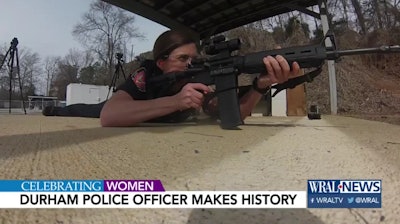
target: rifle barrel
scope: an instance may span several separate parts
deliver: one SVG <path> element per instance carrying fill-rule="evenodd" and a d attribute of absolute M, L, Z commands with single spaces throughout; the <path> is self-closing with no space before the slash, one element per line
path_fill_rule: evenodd
<path fill-rule="evenodd" d="M 384 45 L 379 47 L 373 48 L 354 49 L 350 50 L 341 50 L 327 51 L 327 58 L 332 60 L 337 59 L 342 56 L 355 55 L 362 54 L 381 53 L 399 53 L 400 51 L 400 45 L 394 45 L 390 46 L 388 45 Z"/>

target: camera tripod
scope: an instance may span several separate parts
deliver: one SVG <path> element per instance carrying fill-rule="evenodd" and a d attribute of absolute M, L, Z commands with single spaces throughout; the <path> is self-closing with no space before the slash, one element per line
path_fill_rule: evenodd
<path fill-rule="evenodd" d="M 18 40 L 17 38 L 13 38 L 11 42 L 11 45 L 9 49 L 4 56 L 4 57 L 0 65 L 0 70 L 1 70 L 6 60 L 8 55 L 9 55 L 8 65 L 9 69 L 9 113 L 11 113 L 11 103 L 13 86 L 12 83 L 13 83 L 14 63 L 15 62 L 16 62 L 16 66 L 20 92 L 21 99 L 24 111 L 25 115 L 26 114 L 26 110 L 24 102 L 22 87 L 20 72 L 19 59 L 17 44 L 18 46 Z"/>
<path fill-rule="evenodd" d="M 122 58 L 123 56 L 123 54 L 121 53 L 116 53 L 117 63 L 115 67 L 115 71 L 110 83 L 108 92 L 107 97 L 106 99 L 108 100 L 111 89 L 112 88 L 114 93 L 116 90 L 116 84 L 118 80 L 120 75 L 120 71 L 121 71 L 124 77 L 124 80 L 126 80 L 126 78 L 124 70 L 122 64 L 124 62 Z"/>

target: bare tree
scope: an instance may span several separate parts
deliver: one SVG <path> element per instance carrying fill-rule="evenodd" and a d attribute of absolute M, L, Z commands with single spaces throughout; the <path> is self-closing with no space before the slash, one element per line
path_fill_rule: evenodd
<path fill-rule="evenodd" d="M 373 4 L 375 9 L 376 19 L 377 17 L 378 28 L 381 29 L 383 28 L 383 19 L 381 9 L 381 4 L 377 1 L 379 0 L 373 0 Z"/>
<path fill-rule="evenodd" d="M 21 87 L 23 91 L 24 96 L 36 94 L 39 79 L 40 79 L 41 70 L 39 54 L 31 51 L 30 49 L 24 48 L 19 48 L 18 54 L 19 68 L 19 77 L 18 75 L 17 62 L 14 58 L 13 70 L 13 74 L 10 74 L 10 53 L 5 59 L 4 64 L 0 72 L 2 76 L 0 80 L 0 92 L 5 92 L 5 90 L 8 92 L 10 88 L 10 79 L 11 77 L 11 91 L 20 93 L 20 85 L 19 80 L 21 80 Z M 4 53 L 1 53 L 1 59 L 3 59 L 8 49 L 4 48 Z M 14 57 L 15 57 L 17 56 L 15 53 Z"/>
<path fill-rule="evenodd" d="M 139 33 L 134 24 L 135 19 L 133 15 L 129 15 L 123 10 L 102 1 L 97 1 L 91 4 L 89 12 L 88 12 L 83 15 L 82 22 L 76 25 L 73 31 L 73 35 L 83 42 L 86 47 L 94 52 L 98 58 L 107 69 L 107 72 L 110 77 L 113 73 L 113 60 L 115 55 L 118 51 L 123 52 L 127 52 L 127 47 L 126 46 L 128 42 L 135 38 L 143 38 L 143 35 Z"/>
<path fill-rule="evenodd" d="M 39 54 L 35 52 L 33 52 L 29 49 L 20 49 L 19 52 L 19 59 L 21 82 L 22 87 L 24 96 L 31 95 L 35 95 L 36 93 L 40 78 L 42 71 L 42 69 L 40 61 L 41 60 Z M 17 74 L 13 74 L 13 78 L 17 78 Z M 13 80 L 17 83 L 19 81 L 17 80 Z"/>
<path fill-rule="evenodd" d="M 363 12 L 360 2 L 357 0 L 351 0 L 353 7 L 357 16 L 358 23 L 360 27 L 362 35 L 367 33 L 367 27 Z"/>
<path fill-rule="evenodd" d="M 346 27 L 349 28 L 349 18 L 348 5 L 348 1 L 346 0 L 342 0 L 340 1 L 342 8 L 343 6 L 343 18 L 345 22 L 346 20 Z"/>
<path fill-rule="evenodd" d="M 45 70 L 49 72 L 54 72 L 53 77 L 51 77 L 50 87 L 49 91 L 49 95 L 57 96 L 61 99 L 65 99 L 66 92 L 66 86 L 71 83 L 75 83 L 79 82 L 79 74 L 81 69 L 92 65 L 94 61 L 93 56 L 92 58 L 88 51 L 83 52 L 78 50 L 70 49 L 67 55 L 63 59 L 57 58 L 53 59 L 53 61 L 50 60 L 49 68 Z"/>
<path fill-rule="evenodd" d="M 63 60 L 65 64 L 71 65 L 76 67 L 81 68 L 89 66 L 94 63 L 94 58 L 90 51 L 82 51 L 75 49 L 70 49 L 68 52 L 67 56 L 66 54 Z"/>
<path fill-rule="evenodd" d="M 46 57 L 44 63 L 45 76 L 46 88 L 46 95 L 50 95 L 50 88 L 58 71 L 58 65 L 61 60 L 61 58 L 59 57 Z"/>

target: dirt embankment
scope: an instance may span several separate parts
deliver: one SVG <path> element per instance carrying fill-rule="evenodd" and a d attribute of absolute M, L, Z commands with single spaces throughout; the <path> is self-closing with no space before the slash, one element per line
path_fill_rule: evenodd
<path fill-rule="evenodd" d="M 337 88 L 338 110 L 339 114 L 389 122 L 392 123 L 400 124 L 400 54 L 377 54 L 350 56 L 343 57 L 339 62 L 335 64 Z M 329 77 L 326 64 L 322 74 L 306 86 L 308 104 L 318 104 L 323 114 L 324 113 L 330 114 L 329 83 Z M 347 49 L 362 48 L 380 46 L 384 44 L 395 44 L 385 33 L 371 34 L 371 37 L 361 37 L 355 33 L 346 33 L 339 37 L 339 49 Z"/>

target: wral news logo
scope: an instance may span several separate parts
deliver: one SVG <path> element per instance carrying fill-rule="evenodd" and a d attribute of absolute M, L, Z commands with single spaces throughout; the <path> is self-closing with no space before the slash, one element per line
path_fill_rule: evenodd
<path fill-rule="evenodd" d="M 381 180 L 308 180 L 308 196 L 307 194 L 308 202 L 308 208 L 382 208 L 381 194 L 382 186 Z"/>

